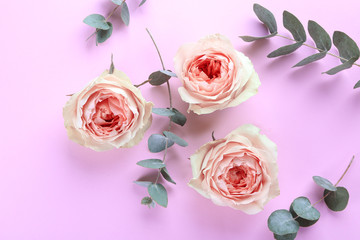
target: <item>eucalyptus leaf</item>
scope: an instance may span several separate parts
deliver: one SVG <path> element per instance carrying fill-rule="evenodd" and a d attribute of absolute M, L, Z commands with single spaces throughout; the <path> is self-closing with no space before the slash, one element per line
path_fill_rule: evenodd
<path fill-rule="evenodd" d="M 160 171 L 161 175 L 165 178 L 164 179 L 171 183 L 176 184 L 176 183 L 171 177 L 166 167 L 165 167 L 161 169 Z"/>
<path fill-rule="evenodd" d="M 165 188 L 162 184 L 158 183 L 154 184 L 152 184 L 148 186 L 148 192 L 150 196 L 155 202 L 161 206 L 166 207 L 167 207 L 168 203 L 168 199 L 167 192 Z"/>
<path fill-rule="evenodd" d="M 306 33 L 304 28 L 300 21 L 294 15 L 287 11 L 284 11 L 283 14 L 283 24 L 286 29 L 289 30 L 292 35 L 297 42 L 305 42 L 306 40 Z"/>
<path fill-rule="evenodd" d="M 97 29 L 96 35 L 96 39 L 97 43 L 102 43 L 106 41 L 111 36 L 113 31 L 113 27 L 112 23 L 108 22 L 106 23 L 109 25 L 109 29 L 105 30 L 99 29 Z"/>
<path fill-rule="evenodd" d="M 149 151 L 155 153 L 163 151 L 167 146 L 167 148 L 171 147 L 174 143 L 173 141 L 169 139 L 162 135 L 158 134 L 153 134 L 149 137 L 148 141 L 148 145 Z M 167 145 L 166 143 L 167 141 Z"/>
<path fill-rule="evenodd" d="M 149 77 L 149 82 L 151 85 L 155 85 L 156 86 L 161 85 L 166 82 L 171 78 L 169 75 L 165 74 L 160 71 L 156 71 L 156 72 L 151 73 Z"/>
<path fill-rule="evenodd" d="M 296 237 L 297 233 L 291 233 L 293 234 L 280 235 L 274 234 L 274 238 L 277 240 L 294 240 Z"/>
<path fill-rule="evenodd" d="M 302 42 L 298 42 L 293 44 L 284 46 L 270 53 L 267 57 L 270 58 L 278 57 L 280 56 L 289 54 L 295 51 L 300 47 L 302 46 Z"/>
<path fill-rule="evenodd" d="M 355 89 L 360 87 L 360 80 L 354 85 L 354 89 Z"/>
<path fill-rule="evenodd" d="M 174 108 L 172 110 L 175 114 L 175 115 L 170 117 L 170 120 L 175 123 L 181 126 L 184 126 L 187 120 L 186 116 L 181 113 L 181 112 Z"/>
<path fill-rule="evenodd" d="M 347 206 L 349 199 L 349 194 L 346 188 L 342 187 L 337 187 L 337 190 L 334 192 L 330 192 L 330 193 L 324 200 L 329 209 L 330 209 L 333 211 L 343 211 Z M 324 194 L 325 197 L 329 192 L 329 191 L 325 189 Z"/>
<path fill-rule="evenodd" d="M 189 146 L 188 145 L 188 144 L 185 140 L 173 133 L 168 131 L 165 131 L 163 132 L 165 136 L 177 144 L 183 147 Z"/>
<path fill-rule="evenodd" d="M 175 114 L 175 112 L 167 108 L 152 108 L 152 113 L 163 116 L 168 116 L 166 117 L 174 116 Z"/>
<path fill-rule="evenodd" d="M 125 1 L 123 0 L 112 0 L 113 3 L 117 5 L 121 6 L 121 4 Z"/>
<path fill-rule="evenodd" d="M 359 58 L 360 54 L 359 48 L 358 47 L 355 41 L 348 36 L 348 35 L 344 33 L 339 31 L 335 31 L 333 35 L 333 42 L 339 52 L 340 56 L 341 57 L 345 59 L 341 59 L 342 64 L 343 63 L 351 61 L 349 60 L 351 59 L 355 59 L 354 62 Z M 343 60 L 346 59 L 348 60 Z"/>
<path fill-rule="evenodd" d="M 98 29 L 107 30 L 111 27 L 109 25 L 106 21 L 105 17 L 99 14 L 92 14 L 88 16 L 82 21 L 86 24 L 90 26 Z"/>
<path fill-rule="evenodd" d="M 277 33 L 273 33 L 262 37 L 244 36 L 239 36 L 243 41 L 248 42 L 252 42 L 257 40 L 270 38 L 276 36 Z"/>
<path fill-rule="evenodd" d="M 313 179 L 315 183 L 321 187 L 330 191 L 336 191 L 336 187 L 328 180 L 322 177 L 318 176 L 313 176 Z"/>
<path fill-rule="evenodd" d="M 141 204 L 144 205 L 149 205 L 153 202 L 151 198 L 149 197 L 145 197 L 141 200 Z"/>
<path fill-rule="evenodd" d="M 147 168 L 158 169 L 162 168 L 166 166 L 162 160 L 158 159 L 148 159 L 144 160 L 137 162 L 137 165 Z"/>
<path fill-rule="evenodd" d="M 148 181 L 134 181 L 134 183 L 140 186 L 148 188 L 147 187 L 151 184 L 153 183 L 149 181 Z"/>
<path fill-rule="evenodd" d="M 298 67 L 303 66 L 310 63 L 317 61 L 323 58 L 327 55 L 327 52 L 319 52 L 321 53 L 317 53 L 310 56 L 300 61 L 300 62 L 293 66 L 294 67 Z"/>
<path fill-rule="evenodd" d="M 270 33 L 277 33 L 277 24 L 274 15 L 267 9 L 260 5 L 255 3 L 253 6 L 253 9 L 259 20 L 265 24 L 269 30 Z"/>
<path fill-rule="evenodd" d="M 331 39 L 329 35 L 319 24 L 314 21 L 310 20 L 309 22 L 308 20 L 308 31 L 315 43 L 317 48 L 322 50 L 325 51 L 329 51 L 331 48 L 332 44 Z"/>
<path fill-rule="evenodd" d="M 357 59 L 356 58 L 352 58 L 348 61 L 344 62 L 344 63 L 333 68 L 323 73 L 325 73 L 329 75 L 334 75 L 341 71 L 351 68 Z"/>
<path fill-rule="evenodd" d="M 169 70 L 161 70 L 159 71 L 171 77 L 173 77 L 177 78 L 177 75 L 173 72 Z"/>
<path fill-rule="evenodd" d="M 130 15 L 127 3 L 124 0 L 123 3 L 121 5 L 121 18 L 125 25 L 128 26 L 129 24 L 130 19 Z"/>
<path fill-rule="evenodd" d="M 277 210 L 275 211 L 269 216 L 268 221 L 268 227 L 274 234 L 279 235 L 284 235 L 297 233 L 299 229 L 299 223 L 293 219 L 293 218 L 290 212 L 284 209 L 280 209 L 282 210 Z"/>
<path fill-rule="evenodd" d="M 142 0 L 140 4 L 139 3 L 139 7 L 143 5 L 146 1 L 147 0 Z"/>
<path fill-rule="evenodd" d="M 312 206 L 308 198 L 304 197 L 297 197 L 292 203 L 290 207 L 290 212 L 297 222 L 299 222 L 299 225 L 303 227 L 307 227 L 312 225 L 316 223 L 319 220 L 320 216 L 320 212 Z"/>

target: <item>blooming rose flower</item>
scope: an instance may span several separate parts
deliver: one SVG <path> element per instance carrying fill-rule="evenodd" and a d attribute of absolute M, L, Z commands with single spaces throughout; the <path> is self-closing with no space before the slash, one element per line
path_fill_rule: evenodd
<path fill-rule="evenodd" d="M 182 100 L 189 103 L 189 107 L 188 112 L 192 111 L 198 114 L 206 114 L 217 110 L 235 106 L 246 100 L 257 93 L 257 90 L 260 85 L 260 81 L 249 58 L 243 54 L 235 50 L 230 41 L 224 36 L 217 34 L 205 37 L 196 43 L 186 44 L 180 47 L 175 57 L 175 72 L 182 82 L 183 86 L 178 89 L 180 95 Z"/>
<path fill-rule="evenodd" d="M 122 72 L 115 69 L 114 73 L 110 74 L 107 70 L 99 77 L 94 80 L 83 90 L 73 95 L 63 109 L 63 115 L 68 135 L 71 140 L 97 151 L 101 151 L 108 150 L 115 147 L 131 147 L 139 142 L 143 138 L 144 132 L 150 127 L 152 120 L 152 109 L 153 103 L 145 101 L 140 92 L 140 90 L 132 85 L 128 77 Z"/>
<path fill-rule="evenodd" d="M 211 199 L 215 204 L 223 206 L 229 206 L 235 209 L 241 210 L 248 214 L 255 214 L 262 210 L 265 204 L 271 199 L 279 195 L 277 158 L 277 148 L 275 144 L 264 135 L 260 135 L 260 129 L 252 125 L 243 125 L 229 134 L 224 138 L 210 142 L 202 146 L 195 154 L 191 156 L 191 162 L 193 177 L 188 184 L 205 197 Z"/>

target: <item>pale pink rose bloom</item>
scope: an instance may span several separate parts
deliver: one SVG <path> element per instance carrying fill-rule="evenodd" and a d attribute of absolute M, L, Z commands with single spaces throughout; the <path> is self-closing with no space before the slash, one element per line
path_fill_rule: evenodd
<path fill-rule="evenodd" d="M 152 102 L 146 102 L 139 89 L 133 86 L 128 77 L 122 72 L 115 69 L 114 73 L 110 75 L 107 70 L 99 77 L 94 80 L 86 87 L 81 91 L 72 95 L 70 99 L 66 104 L 63 110 L 63 115 L 68 135 L 70 139 L 82 145 L 97 151 L 105 151 L 113 148 L 128 147 L 132 147 L 141 141 L 146 130 L 150 127 L 152 120 Z"/>
<path fill-rule="evenodd" d="M 183 86 L 178 89 L 180 95 L 182 100 L 189 103 L 188 112 L 192 111 L 198 114 L 207 114 L 222 109 L 238 105 L 257 93 L 260 82 L 259 78 L 249 58 L 240 52 L 236 51 L 230 41 L 223 35 L 217 34 L 208 36 L 195 43 L 184 44 L 178 51 L 174 59 L 175 65 L 175 72 L 182 82 Z"/>
<path fill-rule="evenodd" d="M 243 125 L 229 134 L 225 138 L 216 140 L 208 143 L 199 148 L 195 154 L 191 156 L 191 162 L 193 177 L 188 184 L 205 197 L 211 199 L 215 204 L 223 206 L 229 206 L 235 209 L 241 210 L 248 214 L 255 214 L 263 210 L 265 204 L 270 200 L 280 194 L 278 182 L 277 149 L 276 145 L 264 135 L 260 134 L 260 129 L 252 125 Z"/>

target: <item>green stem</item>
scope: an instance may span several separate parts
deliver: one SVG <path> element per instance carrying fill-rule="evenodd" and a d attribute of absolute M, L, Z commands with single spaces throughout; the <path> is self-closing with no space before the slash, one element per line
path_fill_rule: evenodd
<path fill-rule="evenodd" d="M 348 61 L 348 59 L 341 57 L 329 52 L 326 53 L 326 54 L 337 58 L 344 61 Z M 304 43 L 301 45 L 320 51 L 318 52 L 322 52 L 325 50 L 320 49 L 305 43 Z M 297 41 L 289 37 L 284 36 L 279 34 L 278 34 L 275 36 L 281 37 L 285 39 L 291 40 L 292 41 L 297 42 Z M 353 65 L 360 67 L 360 64 L 354 63 Z"/>

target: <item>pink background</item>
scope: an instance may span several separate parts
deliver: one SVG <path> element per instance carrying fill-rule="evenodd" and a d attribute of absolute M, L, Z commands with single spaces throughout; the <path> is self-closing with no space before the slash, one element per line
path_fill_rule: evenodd
<path fill-rule="evenodd" d="M 276 59 L 266 59 L 267 53 L 289 42 L 278 38 L 251 44 L 245 43 L 236 36 L 247 34 L 262 35 L 266 32 L 252 11 L 253 1 L 177 0 L 150 0 L 140 8 L 136 7 L 140 0 L 128 0 L 131 16 L 130 27 L 125 27 L 117 15 L 111 19 L 115 27 L 113 36 L 105 43 L 96 48 L 94 40 L 84 41 L 92 32 L 91 28 L 82 23 L 83 18 L 92 13 L 108 14 L 114 6 L 110 0 L 62 1 L 35 0 L 31 1 L 0 1 L 1 45 L 1 87 L 2 91 L 0 155 L 0 240 L 108 239 L 272 239 L 272 234 L 267 228 L 267 218 L 272 211 L 289 206 L 293 199 L 299 196 L 308 196 L 313 203 L 321 197 L 322 190 L 313 183 L 311 176 L 320 174 L 336 183 L 354 153 L 358 157 L 340 185 L 346 186 L 351 194 L 348 209 L 339 213 L 330 212 L 323 202 L 317 205 L 322 217 L 314 227 L 300 229 L 297 239 L 359 239 L 360 192 L 359 187 L 360 149 L 360 90 L 352 90 L 353 85 L 360 79 L 360 69 L 356 67 L 334 76 L 320 74 L 341 62 L 329 56 L 323 61 L 298 69 L 290 69 L 294 64 L 315 51 L 304 47 L 293 55 Z M 144 28 L 149 28 L 157 41 L 167 68 L 173 69 L 173 57 L 181 44 L 198 39 L 208 34 L 221 33 L 229 37 L 236 48 L 251 58 L 262 82 L 259 93 L 240 106 L 203 116 L 188 114 L 188 124 L 183 128 L 175 126 L 174 131 L 187 140 L 191 145 L 184 149 L 177 146 L 170 149 L 168 157 L 168 168 L 178 185 L 166 184 L 169 194 L 169 205 L 167 209 L 159 207 L 149 210 L 139 203 L 147 191 L 131 182 L 151 172 L 134 164 L 139 160 L 156 156 L 147 151 L 147 139 L 150 134 L 162 131 L 168 123 L 166 119 L 154 115 L 153 124 L 140 144 L 133 148 L 98 153 L 76 144 L 68 139 L 63 125 L 62 108 L 68 99 L 65 95 L 78 91 L 109 66 L 110 56 L 113 52 L 115 66 L 123 71 L 136 83 L 143 82 L 152 71 L 160 69 L 160 63 L 155 50 Z M 250 216 L 229 208 L 216 206 L 186 185 L 192 174 L 188 157 L 200 146 L 210 140 L 212 130 L 219 139 L 243 123 L 252 123 L 260 127 L 263 133 L 278 144 L 278 158 L 281 195 L 269 203 L 263 212 Z M 287 10 L 295 14 L 305 25 L 308 19 L 315 20 L 331 33 L 341 29 L 360 43 L 358 24 L 359 4 L 357 0 L 327 1 L 313 1 L 259 0 L 258 2 L 273 11 L 278 22 L 280 34 L 290 35 L 282 26 L 282 11 Z M 166 107 L 168 103 L 165 86 L 156 88 L 147 85 L 140 88 L 144 96 L 158 107 Z M 173 78 L 171 83 L 176 107 L 184 112 L 188 106 L 180 100 L 176 90 L 180 83 Z"/>

